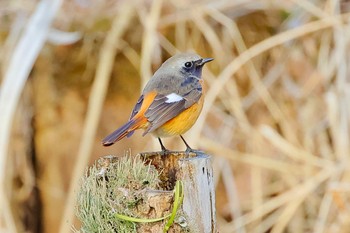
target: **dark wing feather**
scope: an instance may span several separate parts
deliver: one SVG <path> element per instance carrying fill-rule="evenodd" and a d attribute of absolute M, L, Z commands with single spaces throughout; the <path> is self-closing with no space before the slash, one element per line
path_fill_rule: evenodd
<path fill-rule="evenodd" d="M 159 127 L 179 114 L 186 109 L 185 106 L 186 101 L 187 100 L 183 99 L 181 101 L 169 103 L 166 103 L 167 97 L 163 95 L 160 94 L 156 96 L 156 97 L 152 104 L 150 106 L 145 113 L 145 116 L 147 119 L 151 124 L 150 125 L 144 133 L 144 135 L 155 130 Z"/>
<path fill-rule="evenodd" d="M 182 100 L 175 102 L 167 103 L 168 98 L 166 96 L 159 94 L 156 96 L 153 102 L 150 106 L 145 113 L 145 116 L 150 123 L 151 123 L 147 130 L 144 133 L 144 135 L 155 130 L 161 126 L 165 123 L 178 115 L 185 110 L 190 107 L 199 100 L 201 96 L 201 92 L 194 90 L 185 95 Z"/>
<path fill-rule="evenodd" d="M 171 76 L 167 75 L 165 76 L 161 76 L 159 80 L 161 81 L 150 83 L 145 87 L 146 93 L 154 90 L 158 93 L 149 107 L 145 113 L 145 116 L 150 124 L 150 125 L 144 133 L 144 135 L 155 130 L 161 126 L 165 123 L 178 115 L 185 110 L 190 107 L 194 104 L 198 102 L 202 94 L 202 87 L 199 78 L 190 76 L 185 79 L 182 75 L 178 76 L 177 75 Z M 175 102 L 167 103 L 166 101 L 168 100 L 167 95 L 172 93 L 176 94 L 184 98 L 182 100 Z"/>
<path fill-rule="evenodd" d="M 144 100 L 144 95 L 141 95 L 138 100 L 135 106 L 134 107 L 134 108 L 129 119 L 129 121 L 139 112 L 141 107 Z M 129 132 L 126 136 L 127 137 L 129 138 L 130 137 L 133 135 L 134 131 Z"/>
<path fill-rule="evenodd" d="M 186 100 L 185 104 L 185 108 L 187 108 L 191 106 L 199 100 L 202 94 L 201 89 L 200 91 L 198 90 L 193 90 L 189 92 L 184 95 L 183 94 L 183 98 Z"/>
<path fill-rule="evenodd" d="M 144 95 L 141 95 L 138 100 L 135 106 L 134 107 L 134 108 L 129 119 L 130 120 L 138 113 L 142 105 L 144 99 Z"/>

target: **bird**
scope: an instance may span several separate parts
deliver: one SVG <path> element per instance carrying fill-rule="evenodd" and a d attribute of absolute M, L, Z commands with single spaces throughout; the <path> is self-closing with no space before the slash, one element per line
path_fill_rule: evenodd
<path fill-rule="evenodd" d="M 212 58 L 203 58 L 195 53 L 187 52 L 177 54 L 166 60 L 159 68 L 145 86 L 139 98 L 132 111 L 129 119 L 126 123 L 103 139 L 102 146 L 110 146 L 123 138 L 132 136 L 135 130 L 144 129 L 143 136 L 150 133 L 157 137 L 163 152 L 169 151 L 162 142 L 161 138 L 175 136 L 179 136 L 187 147 L 186 152 L 194 151 L 185 140 L 182 135 L 186 132 L 193 126 L 200 114 L 204 103 L 204 92 L 202 74 L 202 69 L 205 64 L 215 59 Z"/>

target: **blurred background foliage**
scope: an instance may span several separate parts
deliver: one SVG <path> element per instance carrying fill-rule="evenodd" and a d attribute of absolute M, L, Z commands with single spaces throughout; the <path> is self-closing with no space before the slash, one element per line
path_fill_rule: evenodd
<path fill-rule="evenodd" d="M 349 2 L 345 0 L 291 0 L 285 1 L 257 0 L 179 0 L 113 1 L 109 0 L 39 1 L 9 0 L 0 2 L 0 68 L 1 78 L 0 95 L 2 102 L 0 116 L 4 114 L 10 99 L 6 99 L 7 89 L 16 78 L 9 75 L 14 70 L 20 71 L 26 62 L 31 65 L 23 89 L 17 89 L 22 96 L 15 102 L 16 112 L 10 119 L 11 125 L 10 144 L 4 147 L 0 139 L 1 195 L 0 232 L 68 232 L 74 208 L 75 188 L 87 165 L 106 154 L 124 155 L 130 149 L 132 154 L 160 149 L 156 141 L 150 136 L 141 137 L 141 132 L 111 147 L 102 148 L 100 140 L 127 120 L 144 84 L 164 60 L 179 51 L 195 51 L 202 56 L 216 58 L 203 70 L 207 88 L 206 103 L 202 114 L 196 125 L 184 136 L 193 147 L 203 150 L 212 155 L 216 181 L 217 224 L 220 232 L 350 232 L 350 163 L 350 78 L 349 61 L 350 47 Z M 42 34 L 26 32 L 33 16 L 42 12 L 41 18 L 34 27 L 38 30 L 53 17 L 52 23 L 44 33 L 44 40 L 31 60 L 25 60 L 26 53 Z M 26 37 L 30 44 L 22 48 L 23 60 L 16 63 L 13 58 L 21 40 Z M 179 138 L 164 140 L 170 149 L 184 149 Z M 44 11 L 48 4 L 57 11 Z M 79 229 L 79 223 L 75 221 L 74 226 Z M 6 119 L 0 118 L 6 126 Z"/>

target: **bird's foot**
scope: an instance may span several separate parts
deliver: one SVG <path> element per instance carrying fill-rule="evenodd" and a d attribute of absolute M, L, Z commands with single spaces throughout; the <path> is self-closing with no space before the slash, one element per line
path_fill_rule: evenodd
<path fill-rule="evenodd" d="M 161 152 L 160 152 L 162 156 L 168 155 L 171 151 L 167 149 L 164 147 L 165 148 L 161 148 Z"/>
<path fill-rule="evenodd" d="M 185 152 L 187 158 L 191 158 L 196 156 L 197 154 L 197 150 L 195 150 L 189 147 L 188 146 Z"/>

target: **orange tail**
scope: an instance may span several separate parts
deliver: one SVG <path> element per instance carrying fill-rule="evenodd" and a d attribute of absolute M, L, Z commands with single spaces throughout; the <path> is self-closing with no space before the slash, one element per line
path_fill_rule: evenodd
<path fill-rule="evenodd" d="M 131 136 L 136 129 L 140 128 L 144 122 L 143 120 L 146 118 L 142 118 L 144 119 L 133 119 L 129 120 L 126 124 L 119 128 L 102 140 L 103 147 L 104 146 L 109 146 L 120 140 L 126 136 Z"/>

